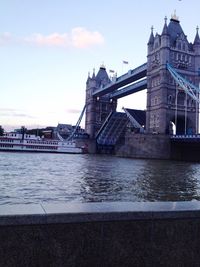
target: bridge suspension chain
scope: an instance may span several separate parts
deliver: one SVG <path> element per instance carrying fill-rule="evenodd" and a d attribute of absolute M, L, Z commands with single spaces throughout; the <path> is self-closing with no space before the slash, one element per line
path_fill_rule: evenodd
<path fill-rule="evenodd" d="M 67 140 L 68 141 L 72 140 L 77 130 L 77 129 L 79 126 L 83 117 L 86 107 L 86 105 L 85 105 L 78 120 L 74 129 L 72 133 Z"/>
<path fill-rule="evenodd" d="M 191 98 L 197 102 L 200 103 L 199 97 L 198 96 L 200 92 L 200 90 L 199 88 L 188 81 L 179 74 L 177 72 L 168 62 L 166 65 L 166 66 L 168 70 L 172 76 L 179 85 L 185 92 L 186 94 L 190 95 Z"/>

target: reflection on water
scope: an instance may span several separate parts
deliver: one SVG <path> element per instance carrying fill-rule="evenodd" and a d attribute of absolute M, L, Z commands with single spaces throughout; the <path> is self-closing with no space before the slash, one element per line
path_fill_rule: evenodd
<path fill-rule="evenodd" d="M 0 153 L 0 204 L 25 203 L 57 202 L 58 203 L 70 201 L 82 202 L 117 201 L 164 201 L 195 200 L 200 200 L 200 164 L 171 161 L 147 160 L 143 160 L 127 159 L 107 156 L 85 155 L 79 155 L 15 153 Z"/>

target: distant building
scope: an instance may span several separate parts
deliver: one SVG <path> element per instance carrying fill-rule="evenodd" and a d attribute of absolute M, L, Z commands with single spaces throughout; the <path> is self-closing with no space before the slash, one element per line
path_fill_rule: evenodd
<path fill-rule="evenodd" d="M 59 123 L 56 128 L 56 129 L 61 136 L 65 139 L 69 137 L 71 134 L 73 130 L 73 126 L 69 124 L 61 124 Z"/>
<path fill-rule="evenodd" d="M 73 126 L 69 124 L 58 124 L 56 128 L 56 131 L 65 139 L 66 139 L 71 136 L 72 133 L 74 133 L 74 134 L 74 138 L 78 138 L 83 136 L 84 134 L 85 136 L 85 130 L 83 129 L 79 126 L 77 128 L 75 134 L 74 132 L 75 130 L 76 126 Z"/>

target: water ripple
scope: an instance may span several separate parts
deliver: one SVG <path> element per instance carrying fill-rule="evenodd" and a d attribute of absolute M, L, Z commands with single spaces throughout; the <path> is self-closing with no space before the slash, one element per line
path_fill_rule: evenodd
<path fill-rule="evenodd" d="M 123 201 L 168 201 L 191 200 L 193 199 L 200 200 L 200 164 L 171 161 L 147 160 L 143 160 L 127 159 L 107 156 L 87 155 L 42 154 L 22 153 L 0 153 L 0 204 L 39 203 L 43 202 L 47 203 L 80 202 Z"/>

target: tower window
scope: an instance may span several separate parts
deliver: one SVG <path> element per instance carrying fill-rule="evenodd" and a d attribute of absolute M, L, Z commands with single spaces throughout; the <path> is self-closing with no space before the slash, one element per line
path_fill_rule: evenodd
<path fill-rule="evenodd" d="M 168 104 L 172 104 L 172 95 L 169 95 L 168 98 Z"/>
<path fill-rule="evenodd" d="M 183 92 L 179 92 L 177 97 L 177 101 L 178 105 L 185 105 L 185 93 Z"/>

